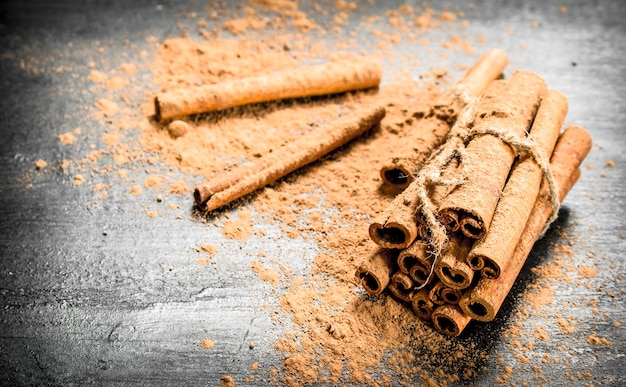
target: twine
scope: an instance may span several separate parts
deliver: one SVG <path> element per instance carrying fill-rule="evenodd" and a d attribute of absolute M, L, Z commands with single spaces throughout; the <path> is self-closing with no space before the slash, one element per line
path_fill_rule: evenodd
<path fill-rule="evenodd" d="M 423 288 L 430 282 L 436 264 L 448 242 L 448 234 L 446 228 L 439 220 L 437 216 L 437 208 L 432 202 L 428 194 L 428 190 L 432 185 L 455 186 L 464 184 L 466 180 L 463 164 L 466 144 L 472 139 L 478 136 L 489 135 L 496 137 L 520 153 L 528 154 L 539 167 L 548 185 L 552 207 L 552 211 L 541 232 L 539 239 L 543 236 L 551 224 L 557 219 L 560 206 L 558 195 L 558 187 L 549 165 L 549 160 L 545 153 L 538 151 L 536 143 L 530 134 L 523 138 L 513 135 L 501 128 L 481 125 L 477 127 L 473 126 L 474 115 L 479 99 L 472 96 L 461 88 L 454 96 L 459 102 L 459 106 L 467 106 L 452 127 L 444 143 L 434 151 L 416 177 L 415 183 L 418 187 L 417 194 L 421 204 L 420 210 L 430 234 L 429 243 L 431 247 L 430 253 L 434 257 L 428 277 L 424 283 L 416 288 L 418 290 Z M 459 177 L 451 178 L 443 178 L 442 173 L 449 164 L 455 158 L 459 160 Z"/>

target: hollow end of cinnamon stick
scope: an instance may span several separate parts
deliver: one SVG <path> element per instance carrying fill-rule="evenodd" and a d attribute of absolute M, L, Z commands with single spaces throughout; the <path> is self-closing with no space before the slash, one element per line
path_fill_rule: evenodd
<path fill-rule="evenodd" d="M 446 303 L 455 305 L 459 303 L 461 297 L 461 293 L 460 290 L 451 288 L 450 287 L 446 287 L 442 292 L 441 294 L 443 299 Z"/>
<path fill-rule="evenodd" d="M 426 284 L 429 280 L 431 268 L 430 266 L 425 265 L 425 263 L 418 261 L 413 265 L 409 271 L 410 276 L 416 283 L 419 286 Z"/>
<path fill-rule="evenodd" d="M 413 240 L 414 240 L 417 233 L 417 227 L 415 224 L 415 230 L 410 230 L 404 225 L 394 222 L 390 222 L 386 224 L 372 223 L 369 228 L 369 233 L 370 237 L 375 243 L 384 248 L 402 249 L 408 247 Z"/>
<path fill-rule="evenodd" d="M 355 275 L 357 281 L 369 294 L 376 295 L 380 294 L 389 285 L 394 267 L 394 263 L 397 258 L 395 251 L 383 249 L 378 249 L 371 254 L 357 269 Z"/>
<path fill-rule="evenodd" d="M 458 306 L 452 305 L 441 305 L 434 310 L 431 317 L 435 327 L 440 333 L 454 337 L 459 336 L 472 319 L 463 313 Z"/>
<path fill-rule="evenodd" d="M 415 314 L 422 320 L 426 321 L 430 321 L 435 306 L 433 302 L 429 299 L 428 294 L 429 290 L 423 289 L 413 294 L 413 299 L 411 303 L 411 307 Z"/>
<path fill-rule="evenodd" d="M 469 238 L 478 239 L 482 238 L 485 235 L 486 231 L 481 221 L 480 221 L 470 214 L 464 214 L 459 223 L 459 228 L 462 233 Z"/>
<path fill-rule="evenodd" d="M 459 227 L 459 219 L 458 214 L 454 211 L 450 209 L 442 209 L 439 214 L 439 219 L 441 223 L 445 226 L 448 231 L 453 232 L 457 231 Z"/>
<path fill-rule="evenodd" d="M 408 302 L 412 302 L 414 283 L 412 279 L 406 274 L 400 271 L 395 273 L 391 278 L 391 282 L 389 283 L 388 287 L 391 293 L 399 299 Z"/>
<path fill-rule="evenodd" d="M 206 190 L 203 186 L 199 185 L 194 188 L 194 190 L 193 195 L 195 204 L 200 207 L 203 207 L 205 203 L 210 199 L 211 193 Z"/>
<path fill-rule="evenodd" d="M 471 292 L 469 292 L 460 298 L 459 305 L 465 314 L 478 321 L 485 322 L 493 321 L 497 312 L 492 304 L 478 295 Z"/>
<path fill-rule="evenodd" d="M 389 284 L 389 278 L 385 279 L 384 277 L 379 277 L 375 274 L 366 270 L 359 270 L 357 273 L 357 277 L 361 286 L 366 290 L 368 294 L 376 295 L 380 294 Z"/>
<path fill-rule="evenodd" d="M 386 183 L 391 185 L 399 189 L 403 189 L 407 187 L 413 181 L 413 177 L 411 172 L 401 167 L 402 166 L 388 166 L 382 167 L 380 172 L 382 180 Z"/>

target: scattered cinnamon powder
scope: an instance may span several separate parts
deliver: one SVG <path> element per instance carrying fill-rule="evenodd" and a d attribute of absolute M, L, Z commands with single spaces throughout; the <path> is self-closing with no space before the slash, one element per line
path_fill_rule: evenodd
<path fill-rule="evenodd" d="M 232 376 L 230 375 L 225 375 L 220 378 L 220 387 L 235 387 L 235 382 Z"/>
<path fill-rule="evenodd" d="M 428 143 L 436 130 L 423 117 L 442 90 L 454 80 L 455 70 L 451 66 L 425 70 L 416 58 L 395 56 L 395 44 L 414 44 L 427 55 L 436 51 L 440 58 L 464 54 L 460 68 L 475 61 L 474 46 L 459 29 L 470 27 L 460 10 L 437 10 L 424 5 L 403 5 L 379 15 L 359 16 L 359 2 L 336 1 L 332 10 L 336 17 L 324 23 L 300 10 L 298 2 L 287 0 L 253 0 L 227 21 L 221 11 L 198 16 L 196 32 L 183 30 L 180 38 L 146 38 L 156 49 L 140 53 L 144 63 L 125 63 L 110 71 L 93 62 L 84 75 L 97 91 L 96 119 L 107 126 L 107 132 L 98 136 L 106 147 L 77 162 L 64 162 L 64 169 L 71 169 L 75 184 L 90 183 L 100 192 L 100 176 L 114 177 L 132 186 L 127 194 L 140 196 L 145 188 L 167 195 L 189 195 L 195 182 L 229 171 L 244 162 L 258 159 L 296 138 L 371 102 L 382 102 L 388 111 L 380 126 L 324 158 L 244 198 L 215 214 L 194 213 L 194 221 L 207 223 L 207 227 L 220 227 L 223 237 L 244 243 L 255 233 L 254 224 L 279 224 L 282 237 L 312 239 L 320 249 L 307 270 L 286 276 L 251 258 L 250 269 L 274 288 L 280 310 L 275 311 L 276 319 L 288 330 L 274 345 L 284 360 L 282 369 L 260 370 L 272 383 L 295 386 L 304 384 L 439 385 L 469 383 L 480 374 L 494 352 L 472 339 L 453 339 L 441 336 L 430 326 L 416 319 L 411 310 L 391 297 L 368 298 L 358 290 L 353 276 L 356 268 L 371 247 L 367 230 L 369 219 L 382 211 L 397 192 L 386 191 L 375 171 L 406 142 L 409 132 L 419 130 Z M 154 112 L 152 97 L 132 85 L 139 71 L 150 71 L 156 85 L 152 90 L 166 91 L 292 68 L 311 61 L 358 60 L 368 54 L 390 62 L 381 88 L 335 96 L 265 103 L 187 117 L 178 124 L 163 126 L 150 119 Z M 526 287 L 516 302 L 513 322 L 503 336 L 512 355 L 502 360 L 495 382 L 513 382 L 517 368 L 513 362 L 563 365 L 564 359 L 555 353 L 545 362 L 523 353 L 540 344 L 556 340 L 543 326 L 533 325 L 530 317 L 545 316 L 545 309 L 552 306 L 555 292 L 550 283 L 563 281 L 573 264 L 565 260 L 573 256 L 572 248 L 564 245 L 553 248 L 557 257 L 532 269 L 539 278 Z M 575 332 L 576 322 L 559 316 L 552 319 L 563 334 Z M 74 144 L 80 129 L 58 136 L 61 143 Z M 218 248 L 205 244 L 199 249 L 208 255 L 197 262 L 206 264 Z M 139 130 L 139 147 L 125 135 L 127 129 Z M 592 335 L 587 340 L 588 345 L 607 344 L 609 340 Z M 220 379 L 221 386 L 235 386 L 234 378 L 228 374 Z M 146 167 L 147 175 L 135 180 L 135 166 Z M 322 41 L 319 37 L 331 33 L 351 36 Z M 97 161 L 110 164 L 96 172 L 94 166 Z M 207 338 L 199 344 L 210 349 L 214 342 Z M 357 21 L 354 31 L 343 31 L 351 21 Z M 356 38 L 363 30 L 368 32 L 365 42 Z M 477 34 L 476 43 L 485 44 L 487 39 Z M 377 30 L 376 25 L 386 23 L 385 29 Z M 527 339 L 522 332 L 535 332 Z M 317 3 L 316 12 L 326 12 Z"/>
<path fill-rule="evenodd" d="M 39 170 L 43 169 L 48 165 L 46 161 L 41 159 L 39 159 L 34 163 L 37 170 Z"/>
<path fill-rule="evenodd" d="M 237 212 L 238 218 L 237 220 L 225 222 L 222 228 L 222 235 L 227 238 L 242 241 L 246 240 L 252 233 L 252 215 L 249 210 L 242 209 Z"/>
<path fill-rule="evenodd" d="M 251 265 L 251 269 L 258 274 L 259 278 L 264 281 L 268 282 L 274 287 L 276 287 L 280 281 L 279 273 L 274 270 L 266 268 L 263 264 L 257 261 L 253 261 Z"/>
<path fill-rule="evenodd" d="M 69 133 L 65 133 L 58 136 L 59 141 L 60 141 L 65 144 L 73 144 L 77 139 L 73 133 L 71 132 L 67 132 Z"/>
<path fill-rule="evenodd" d="M 201 346 L 206 349 L 210 349 L 214 347 L 214 342 L 213 340 L 209 338 L 204 338 L 200 343 Z"/>
<path fill-rule="evenodd" d="M 591 267 L 585 266 L 583 266 L 579 268 L 578 272 L 582 277 L 587 278 L 591 278 L 595 277 L 598 272 L 598 269 Z"/>

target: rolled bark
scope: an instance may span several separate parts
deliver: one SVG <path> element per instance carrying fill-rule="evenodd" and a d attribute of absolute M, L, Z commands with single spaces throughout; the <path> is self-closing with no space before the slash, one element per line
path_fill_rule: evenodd
<path fill-rule="evenodd" d="M 431 125 L 434 129 L 435 142 L 419 144 L 417 140 L 421 139 L 419 131 L 415 131 L 415 139 L 407 138 L 407 144 L 414 148 L 393 156 L 390 161 L 381 168 L 380 174 L 383 182 L 404 190 L 411 182 L 414 176 L 433 150 L 443 142 L 460 111 L 464 108 L 469 99 L 479 97 L 490 82 L 501 76 L 502 72 L 508 63 L 508 57 L 504 51 L 497 49 L 491 49 L 469 68 L 459 81 L 442 95 L 432 106 L 431 113 L 435 120 Z"/>
<path fill-rule="evenodd" d="M 528 154 L 522 154 L 517 162 L 513 167 L 493 216 L 489 230 L 484 237 L 477 241 L 467 257 L 467 262 L 473 270 L 481 270 L 482 275 L 487 278 L 497 278 L 506 268 L 513 254 L 516 245 L 524 229 L 538 195 L 543 175 L 540 165 Z M 550 91 L 542 101 L 531 128 L 529 136 L 533 139 L 534 146 L 533 150 L 547 163 L 552 153 L 566 115 L 568 106 L 567 99 L 560 93 L 556 91 Z"/>
<path fill-rule="evenodd" d="M 474 278 L 475 272 L 466 262 L 467 255 L 472 247 L 473 240 L 459 233 L 455 233 L 448 239 L 448 244 L 440 256 L 436 261 L 435 266 L 435 272 L 441 281 L 448 287 L 460 290 L 464 289 L 470 286 Z"/>
<path fill-rule="evenodd" d="M 380 294 L 386 289 L 390 282 L 391 275 L 395 269 L 395 263 L 397 259 L 397 252 L 392 250 L 382 249 L 379 248 L 372 253 L 358 268 L 355 274 L 358 283 L 364 288 L 367 293 L 374 295 Z"/>
<path fill-rule="evenodd" d="M 442 282 L 438 280 L 432 287 L 429 293 L 429 297 L 432 302 L 437 305 L 450 304 L 458 304 L 461 297 L 461 290 L 449 287 Z"/>
<path fill-rule="evenodd" d="M 436 307 L 431 316 L 434 326 L 441 333 L 450 336 L 459 336 L 469 323 L 472 318 L 465 314 L 457 305 L 449 305 L 447 304 Z"/>
<path fill-rule="evenodd" d="M 428 244 L 426 242 L 419 240 L 415 240 L 410 246 L 400 252 L 397 259 L 398 265 L 401 271 L 409 275 L 413 280 L 417 286 L 421 286 L 428 282 L 429 282 L 429 275 L 431 271 L 433 257 L 428 248 Z"/>
<path fill-rule="evenodd" d="M 392 275 L 391 280 L 388 286 L 389 291 L 396 297 L 402 301 L 411 302 L 414 292 L 414 282 L 408 274 L 398 271 Z"/>
<path fill-rule="evenodd" d="M 207 211 L 212 211 L 260 188 L 322 157 L 378 124 L 385 114 L 385 109 L 381 106 L 373 106 L 341 118 L 319 129 L 307 134 L 267 155 L 253 162 L 244 164 L 233 171 L 204 182 L 196 186 L 194 193 L 194 198 L 198 207 Z"/>
<path fill-rule="evenodd" d="M 435 307 L 435 304 L 430 300 L 429 295 L 430 289 L 424 288 L 413 294 L 413 298 L 411 304 L 412 309 L 417 316 L 422 320 L 427 321 L 431 321 L 431 317 Z"/>
<path fill-rule="evenodd" d="M 502 271 L 497 279 L 481 278 L 474 287 L 467 290 L 461 299 L 460 306 L 466 314 L 479 321 L 490 321 L 494 319 L 506 297 L 509 293 L 527 258 L 536 240 L 540 237 L 546 222 L 553 210 L 552 201 L 549 195 L 549 190 L 544 181 L 524 230 L 516 246 L 511 260 L 505 271 Z M 558 139 L 551 158 L 550 165 L 551 171 L 559 189 L 559 201 L 563 200 L 580 175 L 579 167 L 591 148 L 591 139 L 588 133 L 580 126 L 569 126 Z"/>
<path fill-rule="evenodd" d="M 440 207 L 440 213 L 443 218 L 452 213 L 457 218 L 460 230 L 467 236 L 477 239 L 482 237 L 488 230 L 498 201 L 516 155 L 515 151 L 500 138 L 489 133 L 475 135 L 467 144 L 463 165 L 466 182 L 458 186 L 445 198 Z M 524 138 L 534 118 L 542 98 L 547 91 L 545 81 L 535 73 L 519 69 L 513 75 L 502 92 L 487 98 L 482 98 L 478 105 L 473 127 L 475 134 L 496 128 L 507 135 L 520 138 Z"/>
<path fill-rule="evenodd" d="M 354 90 L 378 87 L 382 77 L 382 69 L 376 60 L 364 58 L 359 60 L 348 60 L 332 63 L 307 66 L 294 69 L 290 69 L 262 75 L 227 81 L 219 83 L 169 91 L 158 94 L 155 98 L 155 116 L 158 121 L 162 121 L 187 115 L 219 110 L 242 105 L 283 99 L 324 95 L 340 93 Z"/>

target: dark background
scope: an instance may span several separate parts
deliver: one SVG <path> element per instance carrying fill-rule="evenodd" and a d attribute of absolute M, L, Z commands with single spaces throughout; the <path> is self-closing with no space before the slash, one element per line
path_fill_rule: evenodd
<path fill-rule="evenodd" d="M 232 374 L 239 385 L 266 383 L 268 370 L 281 368 L 281 355 L 272 348 L 286 327 L 271 320 L 270 309 L 259 305 L 276 306 L 276 295 L 249 268 L 249 252 L 268 251 L 302 272 L 318 250 L 312 241 L 280 237 L 279 225 L 264 225 L 268 238 L 251 238 L 246 244 L 223 238 L 219 228 L 191 219 L 191 198 L 168 196 L 165 201 L 180 205 L 178 210 L 151 220 L 144 213 L 158 206 L 151 195 L 127 196 L 128 187 L 113 184 L 106 200 L 99 201 L 91 188 L 72 184 L 73 174 L 52 164 L 45 172 L 34 172 L 34 160 L 76 160 L 90 151 L 89 143 L 66 147 L 55 136 L 79 127 L 97 140 L 101 124 L 85 115 L 85 106 L 92 106 L 97 97 L 88 92 L 89 61 L 132 62 L 150 45 L 148 36 L 160 40 L 180 34 L 176 24 L 188 22 L 179 15 L 192 11 L 205 16 L 218 7 L 210 2 L 143 1 L 7 1 L 0 6 L 0 380 L 6 385 L 141 384 L 217 385 L 220 375 Z M 626 7 L 622 1 L 542 1 L 464 2 L 446 1 L 432 7 L 457 6 L 464 10 L 471 34 L 487 37 L 489 47 L 504 48 L 512 59 L 507 74 L 518 67 L 536 71 L 544 77 L 550 87 L 567 95 L 570 105 L 566 123 L 582 125 L 590 131 L 595 144 L 583 167 L 582 177 L 567 198 L 556 225 L 535 247 L 512 295 L 519 295 L 538 278 L 530 268 L 551 261 L 555 246 L 572 241 L 572 280 L 552 283 L 555 298 L 537 318 L 545 318 L 550 340 L 538 343 L 527 354 L 542 372 L 521 365 L 509 381 L 519 384 L 625 384 L 626 343 L 620 323 L 626 319 L 625 270 L 626 139 Z M 529 306 L 511 296 L 496 322 L 486 328 L 471 327 L 461 341 L 477 343 L 492 355 L 473 383 L 492 384 L 504 364 L 520 365 L 502 331 L 516 321 L 516 311 Z M 458 57 L 437 60 L 437 53 L 422 53 L 419 48 L 400 44 L 396 50 L 423 57 L 424 70 L 438 65 L 451 66 Z M 220 246 L 209 267 L 199 267 L 195 261 L 202 256 L 195 247 L 209 243 Z M 402 3 L 376 2 L 359 6 L 360 16 L 377 15 Z M 575 316 L 576 332 L 564 337 L 555 323 L 557 316 Z M 544 366 L 533 356 L 548 353 L 568 360 L 554 366 Z M 581 278 L 576 268 L 593 265 L 599 273 L 591 279 Z M 261 377 L 246 383 L 252 362 L 259 362 Z M 586 342 L 591 334 L 606 338 L 611 345 L 593 345 Z M 199 342 L 208 336 L 217 343 L 211 351 L 200 348 Z M 525 325 L 524 337 L 534 336 L 532 325 Z M 574 375 L 577 371 L 591 373 L 589 378 Z M 311 11 L 311 3 L 304 2 L 300 8 Z M 53 72 L 60 65 L 73 71 Z M 557 11 L 560 5 L 568 7 L 565 15 Z M 237 12 L 237 5 L 229 2 L 226 6 Z M 458 54 L 465 64 L 473 61 Z M 564 374 L 568 368 L 573 380 Z"/>

